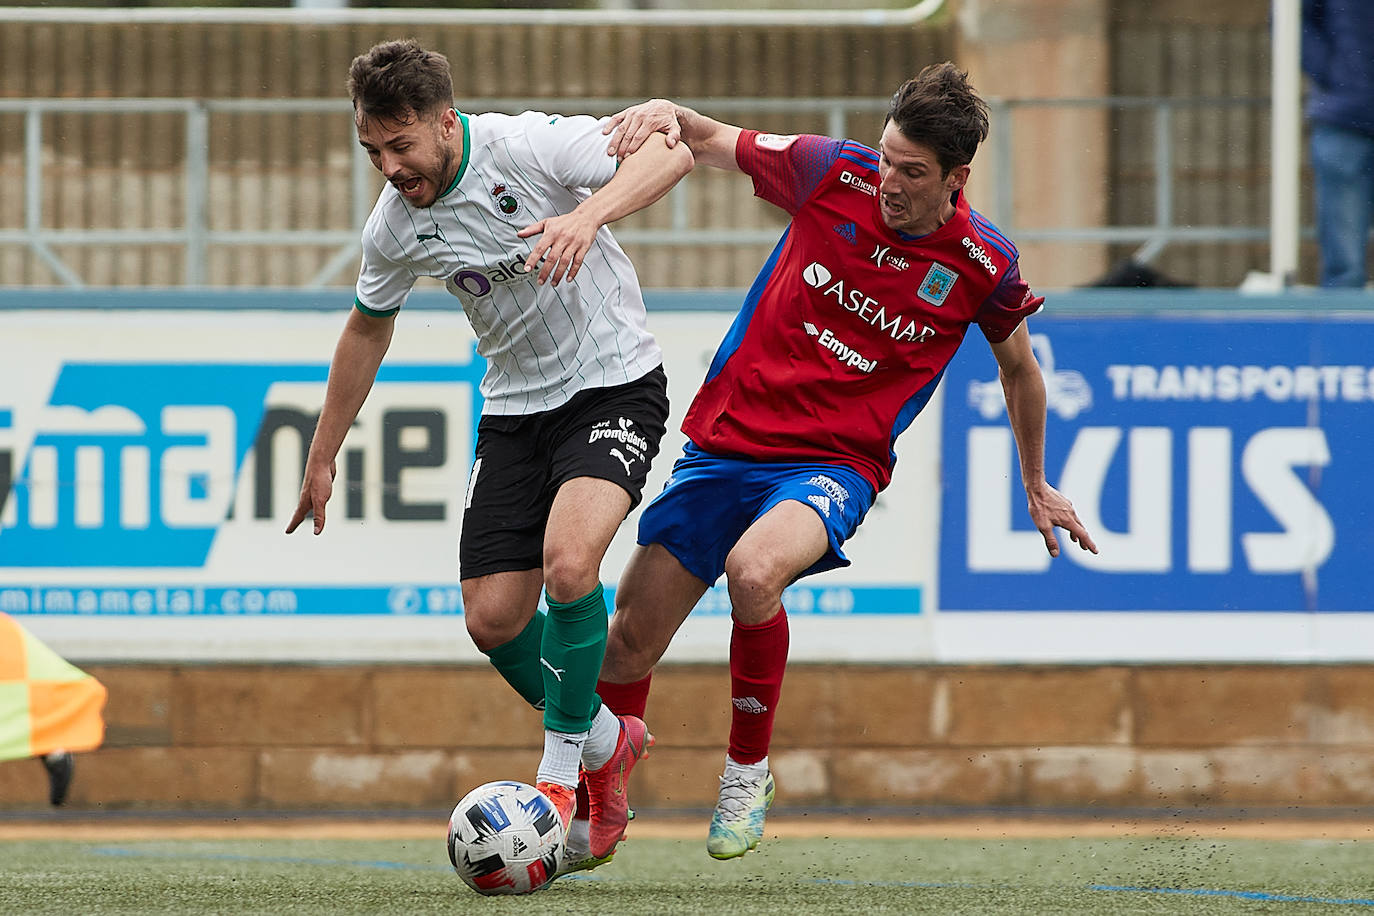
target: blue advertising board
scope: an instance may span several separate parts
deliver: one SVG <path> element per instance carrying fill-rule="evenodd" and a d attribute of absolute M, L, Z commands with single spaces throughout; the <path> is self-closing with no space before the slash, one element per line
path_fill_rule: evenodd
<path fill-rule="evenodd" d="M 995 362 L 988 349 L 971 339 L 946 374 L 942 435 L 942 516 L 939 565 L 940 611 L 1106 611 L 1331 612 L 1374 611 L 1374 590 L 1369 589 L 1374 493 L 1369 481 L 1374 422 L 1374 322 L 1309 316 L 1263 318 L 1156 316 L 1147 318 L 1032 318 L 1032 339 L 1047 387 L 1046 478 L 1070 498 L 1101 549 L 1098 557 L 1079 550 L 1060 530 L 1061 556 L 1052 562 L 1029 518 Z"/>

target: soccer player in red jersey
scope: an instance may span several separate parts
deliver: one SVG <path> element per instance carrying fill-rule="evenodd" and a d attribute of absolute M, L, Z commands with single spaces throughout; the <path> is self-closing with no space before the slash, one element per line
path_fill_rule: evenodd
<path fill-rule="evenodd" d="M 713 858 L 734 858 L 757 846 L 775 789 L 766 758 L 788 650 L 788 630 L 781 592 L 797 578 L 850 564 L 841 551 L 893 471 L 893 442 L 927 403 L 971 323 L 978 326 L 996 357 L 1032 519 L 1052 556 L 1059 555 L 1058 526 L 1085 551 L 1097 548 L 1068 501 L 1043 475 L 1046 389 L 1023 321 L 1043 304 L 1020 277 L 1016 247 L 969 205 L 963 192 L 975 151 L 989 130 L 987 107 L 953 63 L 928 66 L 894 93 L 877 150 L 851 140 L 767 134 L 722 123 L 663 99 L 625 109 L 609 121 L 611 155 L 626 156 L 657 131 L 689 146 L 697 163 L 740 171 L 752 177 L 757 196 L 787 211 L 792 221 L 760 272 L 687 413 L 682 427 L 689 440 L 665 487 L 641 515 L 637 548 L 620 581 L 598 692 L 618 714 L 642 715 L 653 667 L 704 591 L 724 573 L 732 605 L 731 670 L 733 714 L 726 765 L 706 847 Z"/>

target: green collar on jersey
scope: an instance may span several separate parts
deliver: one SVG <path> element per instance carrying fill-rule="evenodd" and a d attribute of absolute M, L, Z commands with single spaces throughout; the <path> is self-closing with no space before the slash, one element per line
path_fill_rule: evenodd
<path fill-rule="evenodd" d="M 455 108 L 453 109 L 459 120 L 463 131 L 463 149 L 461 161 L 452 182 L 439 196 L 441 198 L 452 192 L 456 188 L 464 174 L 469 161 L 471 146 L 469 118 Z"/>

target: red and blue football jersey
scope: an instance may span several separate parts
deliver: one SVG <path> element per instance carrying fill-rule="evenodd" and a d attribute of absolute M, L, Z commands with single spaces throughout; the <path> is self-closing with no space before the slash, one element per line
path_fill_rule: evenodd
<path fill-rule="evenodd" d="M 852 467 L 880 491 L 889 483 L 895 458 L 892 445 L 928 401 L 971 323 L 977 323 L 990 342 L 1004 341 L 1042 303 L 1019 277 L 1016 248 L 958 194 L 954 217 L 929 235 L 911 238 L 887 228 L 878 209 L 878 152 L 859 143 L 809 135 L 783 137 L 743 130 L 736 148 L 737 163 L 754 180 L 755 194 L 792 214 L 792 221 L 758 275 L 686 415 L 682 431 L 705 451 L 771 462 L 823 461 Z"/>

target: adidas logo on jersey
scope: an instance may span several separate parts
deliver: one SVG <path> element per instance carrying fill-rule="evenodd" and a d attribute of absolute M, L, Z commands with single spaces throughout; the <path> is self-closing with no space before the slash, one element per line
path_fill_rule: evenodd
<path fill-rule="evenodd" d="M 828 497 L 816 495 L 807 496 L 809 502 L 816 506 L 826 518 L 829 518 L 831 501 Z"/>
<path fill-rule="evenodd" d="M 841 224 L 837 224 L 833 226 L 833 230 L 851 245 L 857 244 L 857 226 L 853 221 Z"/>

